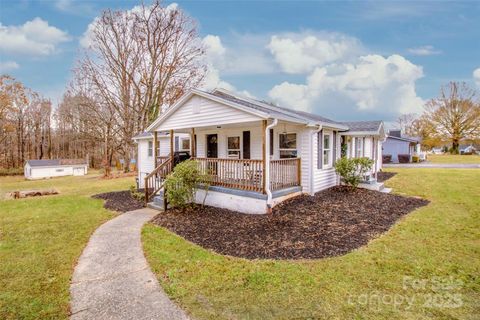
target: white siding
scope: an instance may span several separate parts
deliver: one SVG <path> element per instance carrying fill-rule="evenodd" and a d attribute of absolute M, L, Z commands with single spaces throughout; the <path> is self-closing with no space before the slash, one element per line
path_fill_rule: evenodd
<path fill-rule="evenodd" d="M 383 166 L 383 148 L 383 144 L 382 142 L 377 140 L 377 172 L 381 170 Z"/>
<path fill-rule="evenodd" d="M 193 96 L 168 117 L 164 121 L 157 129 L 157 130 L 161 131 L 173 129 L 186 129 L 194 127 L 202 127 L 249 122 L 262 119 L 244 111 L 198 96 Z"/>
<path fill-rule="evenodd" d="M 310 184 L 311 178 L 313 172 L 310 156 L 310 152 L 312 152 L 312 135 L 315 131 L 312 129 L 303 129 L 300 135 L 301 141 L 299 153 L 300 153 L 301 163 L 301 177 L 302 191 L 306 193 L 311 192 L 310 188 L 311 188 Z M 312 163 L 316 163 L 315 161 Z"/>
<path fill-rule="evenodd" d="M 152 141 L 153 144 L 153 138 L 151 139 L 139 139 L 137 147 L 137 165 L 138 171 L 139 187 L 142 188 L 144 187 L 144 177 L 154 170 L 154 158 L 152 152 L 152 156 L 148 156 L 148 141 Z M 159 144 L 160 148 L 159 152 L 159 156 L 166 156 L 170 154 L 170 137 L 162 135 L 163 136 L 158 136 Z M 190 134 L 180 133 L 175 135 L 176 137 L 185 138 L 189 138 Z"/>
<path fill-rule="evenodd" d="M 145 176 L 149 174 L 154 168 L 154 160 L 153 156 L 148 156 L 148 141 L 153 141 L 153 139 L 151 140 L 146 139 L 138 140 L 138 154 L 137 154 L 139 187 L 140 188 L 144 188 L 144 180 Z M 169 149 L 169 139 L 161 137 L 160 147 L 162 150 L 162 145 L 168 145 Z M 165 141 L 166 143 L 161 143 Z"/>
<path fill-rule="evenodd" d="M 313 191 L 316 192 L 323 190 L 336 185 L 338 180 L 332 163 L 332 168 L 318 169 L 317 163 L 318 159 L 318 135 L 314 133 L 313 137 L 313 144 L 312 148 L 313 156 L 313 184 L 314 186 Z M 339 155 L 339 136 L 337 133 L 337 158 Z M 324 130 L 325 133 L 332 133 L 332 131 Z"/>
<path fill-rule="evenodd" d="M 27 164 L 25 167 L 25 177 L 28 179 L 38 179 L 56 177 L 73 175 L 74 168 L 84 168 L 82 176 L 87 173 L 87 166 L 78 165 L 72 166 L 67 166 L 45 167 L 31 167 Z"/>
<path fill-rule="evenodd" d="M 410 143 L 407 141 L 398 140 L 398 139 L 387 138 L 387 139 L 383 144 L 383 154 L 386 155 L 392 155 L 392 162 L 398 162 L 398 155 L 401 154 L 410 154 L 411 156 L 412 151 L 411 153 Z"/>
<path fill-rule="evenodd" d="M 258 125 L 249 125 L 248 127 L 228 128 L 214 129 L 208 130 L 196 129 L 197 143 L 197 157 L 201 158 L 206 156 L 206 136 L 210 134 L 217 134 L 218 142 L 218 158 L 227 158 L 227 137 L 240 136 L 240 142 L 241 154 L 243 158 L 243 131 L 250 131 L 250 159 L 262 159 L 262 139 L 263 135 L 261 122 L 258 122 Z"/>

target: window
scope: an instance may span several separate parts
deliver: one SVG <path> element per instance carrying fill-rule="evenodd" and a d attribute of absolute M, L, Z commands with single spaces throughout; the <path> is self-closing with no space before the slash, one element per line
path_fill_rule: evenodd
<path fill-rule="evenodd" d="M 148 156 L 151 157 L 153 156 L 153 141 L 148 141 Z"/>
<path fill-rule="evenodd" d="M 189 151 L 190 149 L 190 139 L 186 138 L 182 139 L 181 140 L 181 150 L 184 151 Z"/>
<path fill-rule="evenodd" d="M 363 155 L 363 142 L 362 138 L 355 137 L 355 157 L 358 158 L 362 157 Z"/>
<path fill-rule="evenodd" d="M 232 137 L 228 137 L 227 140 L 227 156 L 230 158 L 240 158 L 240 138 L 239 136 L 236 136 Z"/>
<path fill-rule="evenodd" d="M 280 158 L 297 158 L 297 154 L 296 133 L 283 133 L 279 134 L 279 146 Z"/>
<path fill-rule="evenodd" d="M 323 137 L 323 166 L 326 167 L 327 167 L 331 165 L 331 150 L 332 152 L 331 143 L 331 135 L 329 134 L 324 134 Z"/>

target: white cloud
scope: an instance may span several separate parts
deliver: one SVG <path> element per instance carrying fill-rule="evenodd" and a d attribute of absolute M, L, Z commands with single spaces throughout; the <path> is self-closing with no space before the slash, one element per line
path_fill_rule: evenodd
<path fill-rule="evenodd" d="M 60 11 L 71 14 L 75 15 L 84 16 L 90 16 L 94 14 L 95 10 L 93 2 L 82 1 L 66 0 L 56 0 L 54 3 L 55 8 Z"/>
<path fill-rule="evenodd" d="M 0 73 L 2 73 L 16 69 L 20 68 L 19 67 L 18 63 L 17 63 L 13 61 L 6 61 L 4 62 L 0 61 Z"/>
<path fill-rule="evenodd" d="M 227 82 L 222 80 L 220 76 L 220 69 L 225 69 L 227 51 L 222 42 L 220 37 L 213 35 L 208 35 L 201 39 L 206 52 L 206 62 L 208 67 L 206 76 L 204 80 L 203 89 L 208 90 L 212 90 L 216 88 L 222 88 L 230 91 L 234 91 L 242 94 L 248 97 L 253 97 L 249 92 L 244 90 L 240 91 L 231 84 Z"/>
<path fill-rule="evenodd" d="M 0 50 L 3 52 L 13 54 L 38 55 L 48 55 L 55 53 L 59 44 L 70 40 L 68 33 L 48 24 L 48 22 L 38 17 L 20 26 L 5 26 L 0 24 Z"/>
<path fill-rule="evenodd" d="M 268 47 L 271 53 L 284 72 L 295 74 L 296 73 L 306 73 L 311 72 L 314 68 L 323 66 L 326 64 L 341 60 L 345 60 L 359 54 L 363 50 L 360 42 L 355 38 L 338 33 L 326 33 L 328 32 L 318 33 L 304 32 L 302 33 L 288 33 L 280 35 L 273 35 L 270 40 Z"/>
<path fill-rule="evenodd" d="M 354 113 L 358 119 L 360 113 L 379 114 L 386 116 L 393 116 L 404 113 L 420 112 L 424 102 L 415 92 L 415 81 L 423 76 L 422 68 L 413 64 L 402 56 L 394 55 L 385 58 L 379 55 L 367 55 L 359 57 L 354 63 L 331 64 L 323 67 L 317 67 L 308 77 L 305 84 L 298 84 L 285 82 L 272 88 L 268 95 L 276 102 L 297 109 L 325 114 L 331 114 L 333 108 L 338 119 L 351 117 Z"/>
<path fill-rule="evenodd" d="M 480 68 L 478 68 L 473 71 L 473 77 L 476 84 L 480 89 Z"/>
<path fill-rule="evenodd" d="M 434 47 L 430 45 L 425 45 L 427 46 L 422 46 L 413 48 L 409 48 L 408 51 L 411 54 L 421 56 L 425 56 L 441 54 L 443 52 L 440 50 L 438 50 L 434 48 Z"/>

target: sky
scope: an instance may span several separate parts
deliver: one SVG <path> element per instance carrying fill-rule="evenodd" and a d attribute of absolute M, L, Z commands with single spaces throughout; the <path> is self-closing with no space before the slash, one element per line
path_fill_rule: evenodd
<path fill-rule="evenodd" d="M 176 6 L 196 20 L 198 25 L 198 35 L 206 49 L 206 63 L 210 67 L 202 89 L 208 90 L 219 87 L 295 109 L 316 113 L 337 120 L 382 120 L 391 123 L 402 113 L 421 113 L 424 102 L 439 95 L 440 87 L 451 81 L 464 81 L 474 88 L 480 88 L 480 1 L 458 2 L 434 1 L 423 2 L 403 1 L 324 1 L 165 1 L 164 5 Z M 0 73 L 8 73 L 57 104 L 72 76 L 72 69 L 83 52 L 87 27 L 104 9 L 129 10 L 140 3 L 136 1 L 92 1 L 54 0 L 48 1 L 0 0 Z"/>

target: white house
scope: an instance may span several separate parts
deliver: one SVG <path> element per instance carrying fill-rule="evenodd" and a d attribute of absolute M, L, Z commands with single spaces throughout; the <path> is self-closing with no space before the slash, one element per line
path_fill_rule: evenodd
<path fill-rule="evenodd" d="M 391 130 L 388 135 L 384 144 L 383 145 L 383 155 L 390 158 L 392 162 L 396 163 L 400 162 L 399 155 L 409 155 L 409 162 L 411 161 L 414 154 L 420 154 L 420 144 L 418 140 L 414 138 L 402 136 L 401 131 L 399 130 Z"/>
<path fill-rule="evenodd" d="M 234 94 L 221 88 L 211 92 L 192 90 L 183 96 L 147 128 L 148 133 L 133 138 L 138 142 L 138 164 L 140 185 L 145 188 L 148 202 L 154 194 L 160 195 L 152 200 L 157 203 L 161 201 L 163 178 L 173 169 L 173 151 L 189 149 L 189 154 L 200 163 L 201 169 L 212 176 L 213 181 L 206 198 L 206 204 L 247 213 L 265 213 L 281 201 L 300 194 L 313 194 L 321 190 L 337 185 L 339 181 L 333 166 L 343 150 L 347 157 L 371 157 L 375 163 L 370 174 L 370 180 L 374 181 L 376 173 L 382 166 L 381 144 L 385 137 L 382 121 L 354 122 L 338 122 L 313 114 L 280 107 Z M 197 201 L 203 201 L 204 191 L 200 190 L 197 194 Z"/>
<path fill-rule="evenodd" d="M 35 179 L 49 178 L 53 177 L 66 176 L 70 175 L 77 176 L 86 175 L 88 170 L 88 166 L 85 160 L 79 159 L 53 159 L 51 160 L 28 160 L 24 167 L 24 174 L 25 178 L 30 180 Z"/>

